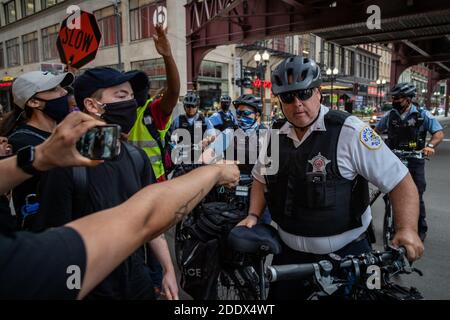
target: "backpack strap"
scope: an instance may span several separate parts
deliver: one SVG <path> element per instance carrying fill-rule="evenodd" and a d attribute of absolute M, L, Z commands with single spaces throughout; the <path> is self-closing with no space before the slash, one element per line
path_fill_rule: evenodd
<path fill-rule="evenodd" d="M 124 148 L 127 150 L 132 160 L 135 171 L 137 177 L 141 177 L 141 173 L 143 172 L 145 165 L 145 160 L 143 155 L 137 148 L 132 145 L 128 143 L 123 143 Z M 152 183 L 156 182 L 156 178 L 152 169 L 151 171 L 152 179 Z"/>

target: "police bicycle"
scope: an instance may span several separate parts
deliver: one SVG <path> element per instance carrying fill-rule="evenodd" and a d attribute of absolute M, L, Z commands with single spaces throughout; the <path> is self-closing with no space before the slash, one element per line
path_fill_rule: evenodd
<path fill-rule="evenodd" d="M 247 212 L 252 179 L 250 175 L 241 174 L 239 184 L 235 188 L 229 189 L 222 186 L 214 188 L 194 209 L 192 213 L 176 225 L 175 232 L 175 251 L 177 263 L 181 273 L 181 287 L 195 299 L 208 300 L 252 300 L 257 299 L 249 280 L 252 276 L 250 266 L 261 261 L 261 256 L 242 255 L 231 251 L 226 243 L 227 235 L 233 227 L 247 216 Z M 184 174 L 200 166 L 196 164 L 181 164 L 176 166 L 174 177 Z"/>
<path fill-rule="evenodd" d="M 382 230 L 383 245 L 386 250 L 389 246 L 394 236 L 395 232 L 395 224 L 393 212 L 391 203 L 388 194 L 384 194 L 383 198 L 385 205 L 385 212 L 383 220 L 383 232 Z M 428 160 L 421 151 L 411 150 L 413 151 L 399 150 L 393 149 L 392 151 L 402 162 L 406 166 L 408 166 L 408 161 L 411 159 L 424 159 Z M 370 192 L 370 205 L 372 206 L 373 204 L 378 198 L 382 193 L 379 189 L 375 189 Z"/>
<path fill-rule="evenodd" d="M 424 296 L 414 287 L 407 288 L 394 283 L 392 279 L 395 275 L 417 273 L 422 276 L 421 271 L 411 266 L 406 257 L 406 251 L 403 247 L 398 249 L 389 247 L 385 252 L 374 251 L 356 256 L 347 256 L 342 258 L 334 254 L 330 254 L 328 258 L 315 263 L 280 265 L 272 265 L 267 268 L 266 276 L 269 282 L 284 280 L 313 280 L 314 291 L 307 300 L 319 299 L 332 296 L 342 299 L 351 300 L 422 300 Z"/>
<path fill-rule="evenodd" d="M 419 291 L 413 287 L 407 288 L 392 282 L 393 277 L 402 274 L 410 274 L 415 272 L 422 276 L 421 271 L 412 267 L 406 258 L 406 252 L 404 248 L 397 249 L 390 247 L 384 252 L 374 251 L 356 256 L 347 256 L 342 258 L 335 254 L 329 254 L 328 258 L 314 263 L 264 266 L 264 260 L 270 254 L 279 254 L 281 249 L 280 241 L 274 228 L 263 224 L 259 224 L 250 229 L 243 226 L 235 227 L 228 236 L 228 246 L 232 252 L 241 252 L 241 259 L 236 260 L 237 266 L 233 272 L 238 272 L 241 282 L 235 289 L 241 290 L 245 289 L 245 295 L 239 293 L 238 296 L 250 297 L 256 300 L 266 300 L 270 283 L 283 280 L 304 280 L 312 283 L 312 293 L 308 299 L 319 299 L 332 296 L 337 298 L 353 300 L 418 300 L 423 298 Z M 251 264 L 245 264 L 245 257 L 260 257 L 259 265 L 254 259 Z"/>

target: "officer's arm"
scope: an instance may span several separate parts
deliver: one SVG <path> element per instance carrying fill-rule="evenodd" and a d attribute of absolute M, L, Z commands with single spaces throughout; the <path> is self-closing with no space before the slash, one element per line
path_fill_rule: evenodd
<path fill-rule="evenodd" d="M 387 113 L 385 116 L 381 118 L 379 122 L 374 129 L 376 132 L 380 134 L 384 132 L 387 128 Z"/>
<path fill-rule="evenodd" d="M 265 209 L 266 203 L 264 196 L 265 185 L 257 180 L 258 179 L 253 179 L 251 191 L 250 204 L 249 208 L 248 215 L 245 219 L 238 223 L 238 226 L 245 226 L 249 228 L 253 227 L 258 221 L 262 216 L 263 210 Z"/>
<path fill-rule="evenodd" d="M 444 138 L 444 132 L 445 131 L 441 130 L 439 131 L 438 131 L 433 134 L 429 143 L 433 144 L 435 148 Z"/>
<path fill-rule="evenodd" d="M 260 218 L 266 206 L 266 202 L 265 200 L 264 193 L 265 185 L 257 180 L 258 179 L 254 179 L 252 184 L 250 201 L 249 212 L 258 215 Z"/>
<path fill-rule="evenodd" d="M 409 172 L 402 180 L 389 194 L 393 209 L 394 214 L 395 228 L 396 232 L 392 243 L 397 246 L 404 246 L 407 250 L 408 259 L 412 261 L 419 259 L 423 255 L 424 247 L 418 236 L 419 203 L 419 195 L 415 184 Z"/>
<path fill-rule="evenodd" d="M 82 298 L 110 273 L 133 252 L 140 246 L 161 234 L 178 222 L 196 206 L 216 184 L 223 184 L 234 187 L 239 179 L 239 171 L 235 165 L 210 165 L 194 170 L 187 174 L 166 182 L 151 185 L 141 190 L 128 200 L 119 206 L 93 214 L 72 222 L 68 226 L 76 230 L 82 238 L 86 248 L 87 258 L 86 271 L 79 297 Z M 170 199 L 170 201 L 161 201 L 161 199 Z"/>

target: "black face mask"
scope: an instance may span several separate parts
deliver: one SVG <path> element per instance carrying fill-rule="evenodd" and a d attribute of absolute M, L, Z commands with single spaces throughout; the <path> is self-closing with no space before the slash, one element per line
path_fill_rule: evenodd
<path fill-rule="evenodd" d="M 40 110 L 46 115 L 54 120 L 59 123 L 60 122 L 70 113 L 69 103 L 68 99 L 68 95 L 56 99 L 48 100 L 47 100 L 35 97 L 34 99 L 46 102 L 46 104 L 43 110 Z"/>
<path fill-rule="evenodd" d="M 400 112 L 401 113 L 403 113 L 406 108 L 405 106 L 402 106 L 402 102 L 400 101 L 393 101 L 392 104 L 393 108 Z"/>
<path fill-rule="evenodd" d="M 230 104 L 228 103 L 221 103 L 221 109 L 225 112 L 227 112 L 230 108 Z"/>
<path fill-rule="evenodd" d="M 138 105 L 135 99 L 128 100 L 114 103 L 103 104 L 105 112 L 100 116 L 109 124 L 116 124 L 121 126 L 121 131 L 128 134 L 136 121 L 137 115 L 137 109 Z"/>

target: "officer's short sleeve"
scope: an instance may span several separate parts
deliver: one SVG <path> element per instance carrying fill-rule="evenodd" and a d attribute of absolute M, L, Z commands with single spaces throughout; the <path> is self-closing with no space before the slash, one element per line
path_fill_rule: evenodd
<path fill-rule="evenodd" d="M 379 133 L 381 133 L 387 130 L 387 126 L 388 118 L 389 113 L 386 113 L 380 120 L 376 126 L 376 128 Z"/>
<path fill-rule="evenodd" d="M 256 162 L 252 170 L 252 174 L 253 178 L 263 184 L 267 184 L 264 175 L 275 174 L 278 170 L 279 161 L 278 157 L 279 155 L 279 151 L 272 150 L 273 145 L 269 143 L 271 138 L 272 140 L 276 135 L 273 130 L 269 129 L 261 129 L 259 132 L 259 141 L 260 151 Z M 270 158 L 268 155 L 269 147 L 271 150 L 269 151 L 274 153 Z"/>
<path fill-rule="evenodd" d="M 424 121 L 424 126 L 425 130 L 426 130 L 432 134 L 433 134 L 439 131 L 443 130 L 443 128 L 442 126 L 436 118 L 428 111 L 424 111 L 423 113 Z"/>
<path fill-rule="evenodd" d="M 34 234 L 26 232 L 19 232 L 11 236 L 0 236 L 0 299 L 76 299 L 79 293 L 79 287 L 82 283 L 86 267 L 86 250 L 82 238 L 74 229 L 66 227 L 60 227 L 38 234 Z"/>
<path fill-rule="evenodd" d="M 404 165 L 390 150 L 383 141 L 380 136 L 373 131 L 370 127 L 359 119 L 352 116 L 347 119 L 341 131 L 338 143 L 338 149 L 337 153 L 339 170 L 344 178 L 352 180 L 359 174 L 377 187 L 384 193 L 388 193 L 408 174 L 408 170 Z"/>

